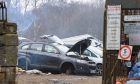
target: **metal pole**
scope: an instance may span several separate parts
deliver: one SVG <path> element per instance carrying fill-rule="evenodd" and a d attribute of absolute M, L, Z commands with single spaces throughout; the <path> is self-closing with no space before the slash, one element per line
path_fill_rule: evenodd
<path fill-rule="evenodd" d="M 27 51 L 26 51 L 26 71 L 28 70 Z M 28 49 L 27 49 L 28 50 Z"/>

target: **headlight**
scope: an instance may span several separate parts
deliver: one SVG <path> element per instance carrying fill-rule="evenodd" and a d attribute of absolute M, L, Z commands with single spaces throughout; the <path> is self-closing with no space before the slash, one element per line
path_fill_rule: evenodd
<path fill-rule="evenodd" d="M 82 60 L 76 60 L 76 62 L 81 63 L 88 63 L 86 61 Z"/>

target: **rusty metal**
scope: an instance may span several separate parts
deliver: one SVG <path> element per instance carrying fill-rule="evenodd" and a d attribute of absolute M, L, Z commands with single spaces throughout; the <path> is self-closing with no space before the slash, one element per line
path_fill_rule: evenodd
<path fill-rule="evenodd" d="M 6 21 L 7 21 L 7 9 L 5 3 L 6 2 L 0 2 L 0 21 L 3 21 L 1 22 Z"/>

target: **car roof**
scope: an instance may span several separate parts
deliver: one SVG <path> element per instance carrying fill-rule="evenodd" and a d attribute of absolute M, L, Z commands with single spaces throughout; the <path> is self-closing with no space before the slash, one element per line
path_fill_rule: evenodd
<path fill-rule="evenodd" d="M 22 43 L 18 46 L 22 46 L 28 44 L 33 44 L 37 43 L 42 44 L 48 44 L 44 42 L 24 42 Z"/>
<path fill-rule="evenodd" d="M 89 39 L 85 39 L 83 40 L 82 40 L 73 45 L 67 52 L 67 53 L 70 52 L 76 52 L 80 55 L 83 54 L 84 50 L 88 48 L 87 47 L 91 44 L 91 40 Z M 20 48 L 25 45 L 28 44 L 45 44 L 55 46 L 60 45 L 65 46 L 67 45 L 63 45 L 58 43 L 53 43 L 39 42 L 24 42 L 26 43 L 21 43 L 23 44 L 19 45 L 19 49 Z"/>
<path fill-rule="evenodd" d="M 58 43 L 52 43 L 40 42 L 24 42 L 20 44 L 19 47 L 27 44 L 41 44 L 54 45 L 62 45 Z"/>

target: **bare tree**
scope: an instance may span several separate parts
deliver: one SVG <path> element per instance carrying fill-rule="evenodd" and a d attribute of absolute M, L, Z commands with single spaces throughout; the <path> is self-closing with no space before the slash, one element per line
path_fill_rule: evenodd
<path fill-rule="evenodd" d="M 97 4 L 82 4 L 74 2 L 70 3 L 71 4 L 64 3 L 66 0 L 30 0 L 30 4 L 29 3 L 27 4 L 25 8 L 28 8 L 28 6 L 31 5 L 33 7 L 33 11 L 30 11 L 35 15 L 34 20 L 30 27 L 31 29 L 28 34 L 27 36 L 34 40 L 35 41 L 37 40 L 37 36 L 38 37 L 42 34 L 55 34 L 62 38 L 76 35 L 88 33 L 94 36 L 96 36 L 101 39 L 102 37 L 101 38 L 103 27 L 103 12 L 104 8 L 102 2 L 99 7 L 94 6 Z M 44 3 L 45 4 L 41 4 L 39 7 L 40 3 Z M 28 3 L 27 2 L 28 0 L 25 2 Z M 59 3 L 55 4 L 57 2 Z M 100 0 L 102 1 L 104 0 Z M 59 2 L 57 1 L 61 1 Z M 48 2 L 46 3 L 44 2 Z"/>
<path fill-rule="evenodd" d="M 34 37 L 34 39 L 32 40 L 36 41 L 37 39 L 38 32 L 40 27 L 40 24 L 36 23 L 37 18 L 36 18 L 33 23 L 34 33 L 33 31 Z M 39 0 L 32 0 L 34 1 L 33 6 L 33 7 L 36 13 L 37 8 L 37 5 Z M 38 24 L 38 25 L 37 26 L 37 24 Z"/>
<path fill-rule="evenodd" d="M 24 2 L 25 6 L 24 9 L 24 13 L 26 13 L 26 11 L 30 2 L 30 0 L 25 0 L 25 4 Z"/>

